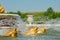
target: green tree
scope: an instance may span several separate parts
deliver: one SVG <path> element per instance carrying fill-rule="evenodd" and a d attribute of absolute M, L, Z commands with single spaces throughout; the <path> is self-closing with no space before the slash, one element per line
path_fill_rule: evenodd
<path fill-rule="evenodd" d="M 21 15 L 21 12 L 19 11 L 16 12 L 18 13 L 16 14 Z"/>
<path fill-rule="evenodd" d="M 8 12 L 11 14 L 16 14 L 16 12 Z"/>
<path fill-rule="evenodd" d="M 53 13 L 54 12 L 52 7 L 50 7 L 47 9 L 47 13 Z"/>
<path fill-rule="evenodd" d="M 47 16 L 54 13 L 54 11 L 52 7 L 49 7 L 45 13 L 43 14 L 46 16 Z"/>

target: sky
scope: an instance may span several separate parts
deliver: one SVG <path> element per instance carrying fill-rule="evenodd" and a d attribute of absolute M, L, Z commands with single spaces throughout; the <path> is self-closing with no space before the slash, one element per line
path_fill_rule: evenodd
<path fill-rule="evenodd" d="M 0 4 L 4 6 L 6 11 L 10 11 L 8 12 L 12 11 L 17 12 L 15 11 L 28 12 L 36 12 L 45 11 L 50 7 L 51 7 L 55 10 L 53 11 L 57 11 L 60 12 L 60 0 L 0 0 Z"/>

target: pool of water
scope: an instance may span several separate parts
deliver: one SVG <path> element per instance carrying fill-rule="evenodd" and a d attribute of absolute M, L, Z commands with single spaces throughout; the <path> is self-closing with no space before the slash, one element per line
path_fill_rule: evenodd
<path fill-rule="evenodd" d="M 54 28 L 47 29 L 47 30 L 46 34 L 42 35 L 32 36 L 30 36 L 18 35 L 19 36 L 15 38 L 9 37 L 4 37 L 0 36 L 0 40 L 60 40 L 60 26 L 59 28 L 55 27 L 57 28 L 52 27 Z M 48 23 L 51 24 L 49 23 L 54 24 L 52 23 L 60 24 L 60 19 L 57 23 L 56 19 L 55 22 L 53 19 L 51 23 L 51 21 L 52 20 L 46 22 L 48 25 Z M 53 21 L 54 21 L 54 22 L 53 23 Z M 23 25 L 23 27 L 24 27 L 24 26 Z M 22 30 L 23 30 L 23 29 L 22 28 Z"/>
<path fill-rule="evenodd" d="M 2 37 L 1 35 L 0 40 L 60 40 L 60 31 L 52 30 L 54 29 L 48 29 L 46 33 L 47 34 L 42 35 L 32 36 L 30 36 L 18 35 L 19 36 L 15 38 L 9 37 Z"/>

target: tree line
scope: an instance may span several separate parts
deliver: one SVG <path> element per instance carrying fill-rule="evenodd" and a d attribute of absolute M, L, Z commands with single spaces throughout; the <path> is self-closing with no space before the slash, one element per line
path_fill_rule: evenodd
<path fill-rule="evenodd" d="M 41 18 L 45 19 L 44 18 L 47 20 L 50 19 L 60 18 L 60 12 L 55 12 L 52 7 L 49 7 L 46 11 L 42 12 L 35 12 L 29 13 L 31 12 L 27 13 L 28 12 L 24 13 L 20 12 L 21 11 L 13 12 L 8 12 L 11 14 L 16 14 L 20 15 L 20 16 L 23 20 L 24 18 L 27 19 L 27 15 L 33 15 L 33 17 L 37 17 L 43 19 Z M 37 18 L 34 19 L 39 20 Z"/>

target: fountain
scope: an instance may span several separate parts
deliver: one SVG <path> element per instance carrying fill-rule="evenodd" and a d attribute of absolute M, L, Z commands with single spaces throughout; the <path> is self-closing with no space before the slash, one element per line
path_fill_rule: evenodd
<path fill-rule="evenodd" d="M 27 22 L 28 20 L 29 25 L 31 25 L 33 21 L 33 15 L 28 15 Z"/>
<path fill-rule="evenodd" d="M 45 32 L 44 30 L 45 30 L 45 28 L 42 29 L 42 31 L 41 30 L 37 31 L 38 29 L 37 27 L 35 27 L 36 25 L 34 25 L 35 26 L 30 29 L 29 31 L 26 29 L 27 27 L 25 24 L 21 19 L 20 16 L 17 15 L 15 14 L 2 14 L 2 13 L 4 13 L 4 11 L 1 5 L 0 8 L 3 11 L 0 11 L 1 14 L 0 14 L 0 18 L 1 18 L 1 15 L 4 15 L 4 16 L 6 15 L 9 17 L 11 15 L 11 16 L 16 16 L 17 19 L 19 19 L 15 22 L 16 23 L 16 27 L 18 27 L 18 31 L 19 31 L 19 33 L 23 34 L 25 32 L 28 31 L 28 35 L 30 33 L 30 35 L 29 36 L 22 36 L 20 35 L 17 38 L 10 38 L 10 37 L 0 37 L 0 40 L 5 40 L 6 39 L 6 40 L 60 40 L 60 29 L 59 29 L 59 32 L 53 29 L 50 29 L 48 30 L 47 34 L 44 35 L 38 35 L 34 37 L 32 36 L 32 37 L 30 37 L 31 34 L 35 34 L 36 32 L 39 33 L 39 34 L 43 32 L 44 33 Z M 28 25 L 32 25 L 32 22 L 33 22 L 33 17 L 30 15 L 27 20 L 30 23 Z M 2 28 L 2 29 L 0 29 L 0 35 L 3 35 L 5 31 L 5 32 L 9 30 L 6 30 L 4 28 L 6 28 L 5 26 L 4 28 L 1 27 L 0 28 Z M 1 20 L 4 20 L 2 19 L 0 20 L 0 24 L 1 24 Z M 56 27 L 57 29 L 60 28 L 60 26 L 59 27 Z M 8 22 L 9 20 L 4 22 Z M 59 20 L 59 23 L 60 23 L 60 20 Z M 45 25 L 42 25 L 42 26 L 45 26 Z M 40 27 L 41 25 L 39 24 Z M 49 21 L 50 23 L 51 21 Z M 52 25 L 51 27 L 53 27 Z M 7 28 L 9 28 L 7 27 Z M 2 8 L 2 9 L 1 8 Z M 54 21 L 54 20 L 53 20 Z M 56 21 L 57 22 L 57 21 Z M 49 26 L 49 25 L 48 25 Z M 3 29 L 3 30 L 2 30 Z"/>
<path fill-rule="evenodd" d="M 25 23 L 21 20 L 20 16 L 16 14 L 8 14 L 7 11 L 6 12 L 4 8 L 1 4 L 0 6 L 0 28 L 2 28 L 0 31 L 1 32 L 0 35 L 6 36 L 7 33 L 8 35 L 7 36 L 13 33 L 15 32 L 13 31 L 17 31 L 16 30 L 20 33 L 22 34 L 26 31 L 26 27 Z M 14 29 L 14 28 L 18 28 L 15 30 Z M 3 30 L 3 28 L 4 28 L 4 29 Z M 12 29 L 13 29 L 13 30 L 12 31 Z"/>

